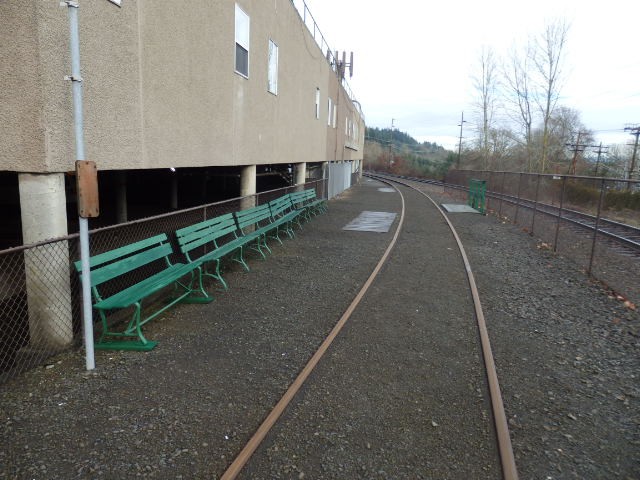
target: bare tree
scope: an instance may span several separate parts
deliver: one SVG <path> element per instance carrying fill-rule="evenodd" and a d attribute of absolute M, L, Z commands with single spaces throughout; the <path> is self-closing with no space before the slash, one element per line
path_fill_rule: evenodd
<path fill-rule="evenodd" d="M 550 121 L 561 91 L 562 73 L 562 67 L 569 28 L 569 24 L 564 20 L 556 20 L 546 25 L 544 32 L 536 39 L 534 59 L 535 66 L 540 79 L 540 89 L 536 100 L 542 115 L 542 149 L 540 163 L 540 172 L 544 173 L 547 167 L 550 127 Z"/>
<path fill-rule="evenodd" d="M 582 122 L 580 118 L 580 114 L 577 110 L 562 106 L 556 108 L 549 121 L 547 155 L 547 168 L 553 167 L 560 172 L 575 173 L 574 169 L 573 161 L 584 163 L 584 152 L 595 142 L 593 134 Z"/>
<path fill-rule="evenodd" d="M 522 51 L 512 49 L 505 65 L 503 75 L 505 80 L 506 92 L 509 103 L 512 105 L 512 116 L 521 128 L 522 132 L 526 158 L 526 167 L 529 172 L 534 171 L 533 150 L 532 142 L 533 138 L 532 132 L 533 126 L 533 113 L 531 85 L 531 74 L 530 65 L 533 55 L 533 50 L 529 42 Z"/>
<path fill-rule="evenodd" d="M 477 93 L 477 100 L 476 107 L 479 119 L 480 147 L 482 152 L 483 168 L 490 169 L 490 156 L 491 150 L 490 143 L 491 133 L 496 105 L 498 84 L 499 80 L 498 71 L 498 66 L 492 49 L 487 47 L 482 47 L 479 60 L 478 69 L 478 74 L 472 78 L 474 87 Z"/>

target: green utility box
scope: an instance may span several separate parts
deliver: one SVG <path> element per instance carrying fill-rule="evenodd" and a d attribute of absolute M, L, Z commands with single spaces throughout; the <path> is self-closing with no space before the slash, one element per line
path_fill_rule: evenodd
<path fill-rule="evenodd" d="M 484 215 L 486 212 L 486 180 L 471 179 L 470 182 L 469 188 L 468 205 L 477 210 Z"/>

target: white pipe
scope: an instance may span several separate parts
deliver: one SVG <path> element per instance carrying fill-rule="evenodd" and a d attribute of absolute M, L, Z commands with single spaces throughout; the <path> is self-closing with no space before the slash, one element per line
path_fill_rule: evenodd
<path fill-rule="evenodd" d="M 71 78 L 72 84 L 74 115 L 74 124 L 76 151 L 76 159 L 80 161 L 85 160 L 83 130 L 82 80 L 80 69 L 80 56 L 78 18 L 78 2 L 66 1 L 69 13 L 71 62 L 72 66 Z M 86 369 L 92 371 L 95 367 L 95 361 L 93 337 L 93 321 L 91 295 L 91 285 L 89 255 L 88 219 L 79 217 L 82 276 L 82 281 L 84 342 L 86 353 Z"/>
<path fill-rule="evenodd" d="M 86 370 L 92 370 L 95 368 L 95 362 L 93 334 L 93 323 L 91 293 L 89 253 L 88 219 L 84 218 L 79 218 L 80 226 L 80 241 L 82 273 L 83 320 L 84 328 L 84 342 L 86 353 Z"/>

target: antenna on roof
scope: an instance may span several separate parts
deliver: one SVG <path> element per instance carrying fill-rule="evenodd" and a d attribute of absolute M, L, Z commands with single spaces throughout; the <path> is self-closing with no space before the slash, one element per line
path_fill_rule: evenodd
<path fill-rule="evenodd" d="M 344 79 L 347 66 L 349 69 L 349 74 L 351 78 L 353 75 L 353 52 L 350 53 L 350 61 L 351 62 L 347 63 L 346 58 L 346 51 L 343 51 L 341 60 L 338 60 L 339 51 L 336 51 L 336 56 L 335 56 L 337 64 L 336 72 L 340 79 Z"/>

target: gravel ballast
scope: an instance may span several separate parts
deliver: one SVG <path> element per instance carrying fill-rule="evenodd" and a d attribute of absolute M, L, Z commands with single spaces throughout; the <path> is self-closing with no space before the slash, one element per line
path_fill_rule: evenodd
<path fill-rule="evenodd" d="M 380 183 L 365 180 L 330 203 L 328 213 L 315 218 L 264 261 L 251 258 L 249 274 L 230 266 L 225 276 L 231 288 L 209 305 L 182 305 L 149 324 L 144 333 L 160 344 L 151 352 L 98 352 L 96 372 L 83 372 L 83 355 L 75 351 L 0 387 L 0 478 L 35 479 L 66 478 L 217 478 L 237 454 L 353 299 L 381 256 L 394 233 L 345 232 L 340 229 L 364 210 L 400 212 L 399 194 L 379 192 Z M 460 258 L 435 209 L 415 193 L 403 190 L 407 199 L 407 220 L 395 250 L 360 306 L 298 396 L 244 470 L 241 478 L 499 478 L 500 470 L 470 299 Z M 598 284 L 593 283 L 566 259 L 552 254 L 519 229 L 494 218 L 470 214 L 451 214 L 471 261 L 487 319 L 521 478 L 636 478 L 640 477 L 638 385 L 639 316 L 628 308 Z"/>

